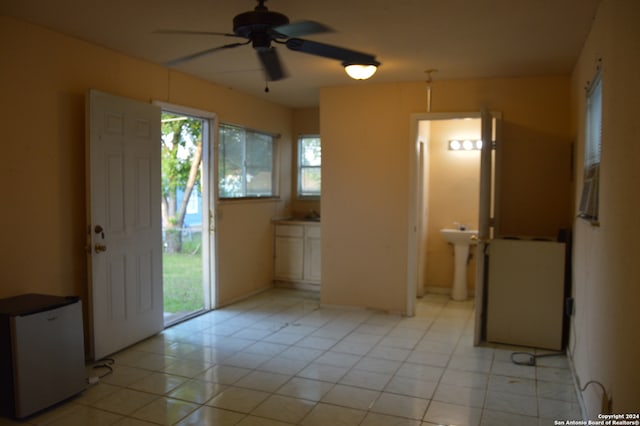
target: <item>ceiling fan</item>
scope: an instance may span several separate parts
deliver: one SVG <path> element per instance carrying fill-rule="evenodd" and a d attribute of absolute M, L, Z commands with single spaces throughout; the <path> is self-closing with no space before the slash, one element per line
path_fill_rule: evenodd
<path fill-rule="evenodd" d="M 317 22 L 306 20 L 291 23 L 286 15 L 277 12 L 269 11 L 264 4 L 267 0 L 257 0 L 258 4 L 253 11 L 245 12 L 233 17 L 233 33 L 183 30 L 157 30 L 156 33 L 166 34 L 213 35 L 246 39 L 244 41 L 227 44 L 211 48 L 174 59 L 166 63 L 167 66 L 174 66 L 212 53 L 221 50 L 242 46 L 251 43 L 256 52 L 263 67 L 267 81 L 276 81 L 285 78 L 286 74 L 276 49 L 271 43 L 283 44 L 291 50 L 337 60 L 342 62 L 343 66 L 352 65 L 372 65 L 376 67 L 380 65 L 373 55 L 327 44 L 299 38 L 297 37 L 332 31 L 329 27 Z"/>

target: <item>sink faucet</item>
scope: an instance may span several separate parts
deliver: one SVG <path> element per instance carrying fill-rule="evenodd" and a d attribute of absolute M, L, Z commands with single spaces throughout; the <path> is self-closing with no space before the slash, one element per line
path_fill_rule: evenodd
<path fill-rule="evenodd" d="M 320 218 L 320 214 L 315 210 L 314 209 L 310 210 L 306 217 L 310 219 L 318 219 Z"/>
<path fill-rule="evenodd" d="M 458 222 L 454 222 L 454 224 L 457 230 L 463 231 L 467 229 L 467 226 L 463 224 Z"/>

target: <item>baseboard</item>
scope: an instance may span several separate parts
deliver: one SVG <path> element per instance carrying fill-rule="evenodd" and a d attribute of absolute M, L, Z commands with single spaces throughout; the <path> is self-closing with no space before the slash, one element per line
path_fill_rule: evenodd
<path fill-rule="evenodd" d="M 442 294 L 451 295 L 451 287 L 445 287 L 431 286 L 429 285 L 424 287 L 424 294 Z M 470 289 L 466 291 L 468 291 L 469 297 L 471 297 L 475 296 L 475 292 L 474 289 Z"/>
<path fill-rule="evenodd" d="M 348 305 L 330 304 L 320 303 L 320 307 L 323 308 L 338 310 L 344 311 L 346 312 L 350 311 L 354 312 L 359 311 L 365 311 L 368 309 L 365 307 L 354 306 Z"/>
<path fill-rule="evenodd" d="M 237 303 L 259 294 L 274 288 L 275 286 L 271 285 L 253 291 L 249 293 L 229 300 L 224 302 L 217 305 L 211 309 L 218 309 Z"/>
<path fill-rule="evenodd" d="M 451 293 L 451 288 L 447 287 L 431 286 L 426 286 L 424 288 L 425 290 L 425 294 L 435 294 L 450 295 Z"/>
<path fill-rule="evenodd" d="M 320 284 L 300 282 L 295 282 L 275 280 L 273 283 L 276 288 L 284 288 L 300 290 L 311 291 L 318 292 L 319 294 L 321 288 Z"/>

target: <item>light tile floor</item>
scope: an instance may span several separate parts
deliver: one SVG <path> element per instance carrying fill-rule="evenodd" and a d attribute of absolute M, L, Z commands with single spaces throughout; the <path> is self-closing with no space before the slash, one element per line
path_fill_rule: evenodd
<path fill-rule="evenodd" d="M 429 295 L 417 301 L 417 316 L 409 318 L 368 310 L 349 310 L 319 307 L 318 294 L 293 290 L 273 289 L 234 305 L 208 313 L 170 328 L 160 334 L 115 355 L 114 372 L 72 400 L 19 424 L 82 426 L 106 425 L 137 426 L 156 424 L 269 426 L 286 425 L 321 426 L 354 425 L 373 426 L 402 425 L 413 426 L 456 425 L 460 426 L 551 425 L 554 419 L 580 419 L 580 410 L 567 361 L 564 357 L 540 358 L 536 367 L 515 365 L 509 360 L 514 348 L 473 346 L 473 301 L 455 302 L 443 296 Z M 0 425 L 18 424 L 1 418 Z M 88 368 L 88 375 L 103 373 Z"/>

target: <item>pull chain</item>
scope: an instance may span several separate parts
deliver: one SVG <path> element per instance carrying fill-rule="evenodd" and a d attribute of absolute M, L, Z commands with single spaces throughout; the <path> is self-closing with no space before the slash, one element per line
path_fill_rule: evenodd
<path fill-rule="evenodd" d="M 432 88 L 432 78 L 431 73 L 439 71 L 436 69 L 429 69 L 424 71 L 427 75 L 427 81 L 426 79 L 427 87 L 427 112 L 429 113 L 431 112 L 432 94 L 431 90 Z"/>

